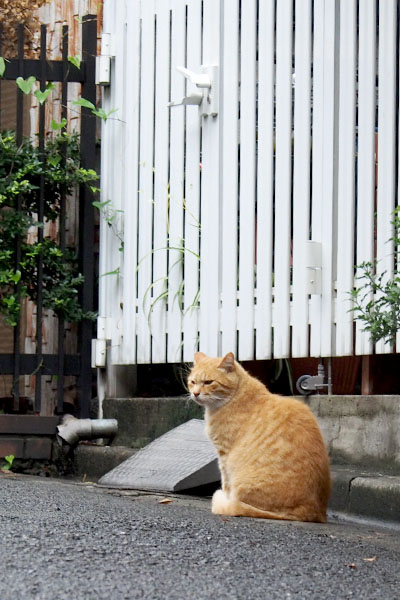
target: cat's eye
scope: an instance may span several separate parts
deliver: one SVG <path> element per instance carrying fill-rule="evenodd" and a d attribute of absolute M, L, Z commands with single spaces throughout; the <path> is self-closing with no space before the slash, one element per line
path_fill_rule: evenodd
<path fill-rule="evenodd" d="M 190 380 L 189 383 L 191 385 L 195 385 L 195 381 L 194 380 Z"/>
<path fill-rule="evenodd" d="M 208 380 L 203 382 L 205 385 L 209 385 L 213 383 L 213 380 Z"/>

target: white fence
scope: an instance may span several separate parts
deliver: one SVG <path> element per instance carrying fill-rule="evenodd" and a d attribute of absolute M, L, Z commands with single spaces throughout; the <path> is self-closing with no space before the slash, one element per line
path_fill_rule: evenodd
<path fill-rule="evenodd" d="M 104 89 L 104 110 L 118 109 L 104 125 L 102 135 L 102 198 L 106 215 L 101 224 L 99 338 L 111 339 L 112 362 L 124 364 L 191 361 L 196 348 L 215 356 L 233 350 L 239 359 L 367 354 L 374 351 L 367 334 L 354 322 L 349 293 L 354 284 L 354 265 L 377 257 L 379 268 L 393 274 L 392 212 L 397 199 L 398 90 L 396 52 L 398 37 L 397 2 L 393 0 L 164 0 L 104 0 L 104 31 L 110 33 L 113 58 L 111 86 Z M 175 68 L 182 65 L 200 74 L 202 65 L 218 67 L 218 75 L 210 90 L 200 91 Z M 187 95 L 200 92 L 220 101 L 216 116 L 200 116 L 204 106 L 167 106 Z M 377 344 L 376 352 L 392 351 L 390 345 Z"/>

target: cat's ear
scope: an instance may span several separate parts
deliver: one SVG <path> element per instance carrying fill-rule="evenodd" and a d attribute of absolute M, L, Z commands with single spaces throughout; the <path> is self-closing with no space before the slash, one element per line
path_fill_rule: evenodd
<path fill-rule="evenodd" d="M 218 366 L 218 368 L 223 369 L 228 372 L 229 372 L 233 371 L 235 362 L 233 353 L 231 352 L 230 352 L 223 358 L 221 362 Z"/>
<path fill-rule="evenodd" d="M 194 364 L 196 364 L 200 362 L 206 358 L 206 356 L 205 354 L 201 352 L 196 352 L 194 356 Z"/>

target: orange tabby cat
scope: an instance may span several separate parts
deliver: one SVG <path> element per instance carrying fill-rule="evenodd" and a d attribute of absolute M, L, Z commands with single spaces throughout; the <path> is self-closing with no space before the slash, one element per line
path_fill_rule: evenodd
<path fill-rule="evenodd" d="M 198 351 L 194 358 L 194 365 L 188 379 L 189 390 L 193 399 L 205 409 L 206 431 L 218 451 L 222 483 L 222 489 L 215 492 L 212 501 L 212 512 L 216 514 L 305 521 L 326 522 L 326 510 L 330 492 L 330 472 L 328 455 L 316 420 L 308 407 L 300 401 L 290 397 L 283 397 L 270 393 L 262 383 L 250 375 L 235 361 L 232 352 L 222 358 L 211 358 Z"/>

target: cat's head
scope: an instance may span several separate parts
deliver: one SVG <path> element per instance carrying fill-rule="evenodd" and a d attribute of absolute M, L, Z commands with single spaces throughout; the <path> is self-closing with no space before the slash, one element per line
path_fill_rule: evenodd
<path fill-rule="evenodd" d="M 231 400 L 237 389 L 240 375 L 238 371 L 238 366 L 234 359 L 233 353 L 228 353 L 224 358 L 215 358 L 209 357 L 199 351 L 194 357 L 194 365 L 188 377 L 188 387 L 192 399 L 200 405 L 210 408 L 219 408 Z"/>

